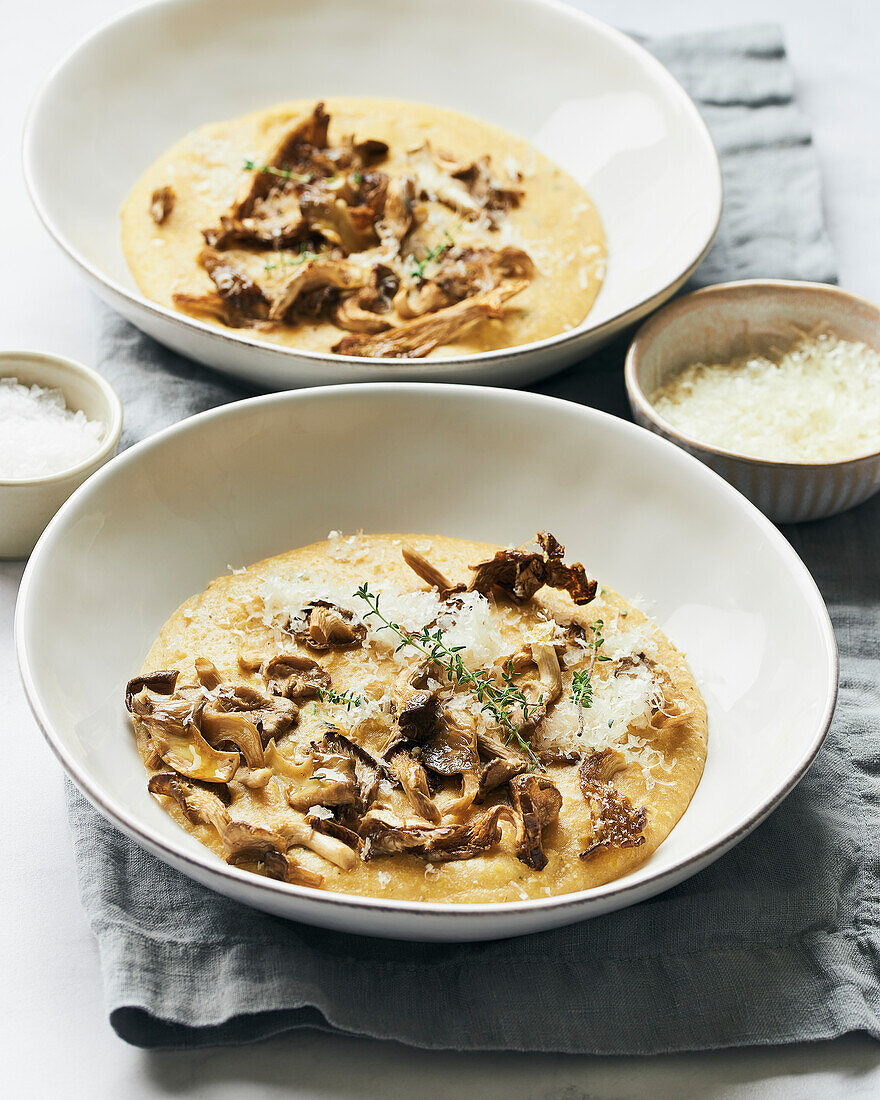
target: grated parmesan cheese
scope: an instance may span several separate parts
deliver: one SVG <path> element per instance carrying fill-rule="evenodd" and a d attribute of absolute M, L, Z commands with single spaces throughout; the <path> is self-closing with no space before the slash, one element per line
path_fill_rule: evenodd
<path fill-rule="evenodd" d="M 724 364 L 697 363 L 687 367 L 649 398 L 656 411 L 676 428 L 702 442 L 759 459 L 805 463 L 841 460 L 880 450 L 880 353 L 864 344 L 843 340 L 828 331 L 804 335 L 777 360 L 759 356 L 743 357 Z"/>

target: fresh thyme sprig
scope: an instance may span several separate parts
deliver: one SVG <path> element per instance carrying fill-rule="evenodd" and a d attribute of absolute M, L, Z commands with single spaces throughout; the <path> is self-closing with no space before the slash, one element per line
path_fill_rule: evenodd
<path fill-rule="evenodd" d="M 410 275 L 419 280 L 423 280 L 425 270 L 428 264 L 440 258 L 456 244 L 448 231 L 444 231 L 444 241 L 429 250 L 421 261 L 416 260 L 415 257 L 410 257 L 412 265 Z"/>
<path fill-rule="evenodd" d="M 593 697 L 593 673 L 596 661 L 610 661 L 608 656 L 597 652 L 604 643 L 604 621 L 599 618 L 588 625 L 593 635 L 588 647 L 590 654 L 590 663 L 588 668 L 574 672 L 572 679 L 571 700 L 578 706 L 578 736 L 582 736 L 584 729 L 584 711 L 592 707 Z"/>
<path fill-rule="evenodd" d="M 305 248 L 305 246 L 301 246 L 300 251 L 291 258 L 282 253 L 279 262 L 268 262 L 264 264 L 264 271 L 275 270 L 278 266 L 299 266 L 308 261 L 318 258 L 322 252 L 327 252 L 326 248 L 322 246 L 321 252 L 314 252 Z"/>
<path fill-rule="evenodd" d="M 344 692 L 338 692 L 329 688 L 317 688 L 318 698 L 323 702 L 329 702 L 333 704 L 344 705 L 347 711 L 354 707 L 362 706 L 364 699 L 352 690 Z"/>
<path fill-rule="evenodd" d="M 500 687 L 486 669 L 473 672 L 466 667 L 461 656 L 464 646 L 448 647 L 441 627 L 432 632 L 428 626 L 417 633 L 409 632 L 383 615 L 379 607 L 380 594 L 371 592 L 366 582 L 354 594 L 370 607 L 363 618 L 375 617 L 401 639 L 395 653 L 409 646 L 420 651 L 427 660 L 438 665 L 450 680 L 469 690 L 480 702 L 482 711 L 490 715 L 503 730 L 508 743 L 514 740 L 535 766 L 540 764 L 530 744 L 520 734 L 514 715 L 517 709 L 521 712 L 523 724 L 530 722 L 543 704 L 543 695 L 534 703 L 530 702 L 524 692 L 515 686 L 513 665 L 509 661 L 501 675 L 504 686 Z"/>
<path fill-rule="evenodd" d="M 310 172 L 303 174 L 294 172 L 288 168 L 281 169 L 267 164 L 259 166 L 251 159 L 246 159 L 242 166 L 244 171 L 253 171 L 272 175 L 282 179 L 305 183 L 312 182 L 315 178 L 315 172 Z"/>

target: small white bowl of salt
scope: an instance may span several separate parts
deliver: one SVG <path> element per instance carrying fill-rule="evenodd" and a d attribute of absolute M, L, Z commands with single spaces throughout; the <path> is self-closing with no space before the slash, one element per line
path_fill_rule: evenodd
<path fill-rule="evenodd" d="M 122 406 L 114 390 L 101 375 L 77 362 L 49 354 L 24 351 L 0 352 L 0 558 L 22 558 L 28 556 L 46 525 L 70 494 L 114 454 L 122 428 Z"/>

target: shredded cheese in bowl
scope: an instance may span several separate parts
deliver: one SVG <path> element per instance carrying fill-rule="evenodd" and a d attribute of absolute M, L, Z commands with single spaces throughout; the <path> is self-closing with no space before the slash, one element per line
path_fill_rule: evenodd
<path fill-rule="evenodd" d="M 726 363 L 697 363 L 686 367 L 649 397 L 655 411 L 677 430 L 705 444 L 767 461 L 816 463 L 840 461 L 880 451 L 880 352 L 864 344 L 841 339 L 827 330 L 805 334 L 779 357 L 745 356 Z"/>

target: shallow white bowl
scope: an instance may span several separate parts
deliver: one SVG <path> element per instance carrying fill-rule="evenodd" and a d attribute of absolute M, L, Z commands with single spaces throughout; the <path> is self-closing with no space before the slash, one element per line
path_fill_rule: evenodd
<path fill-rule="evenodd" d="M 278 915 L 350 932 L 415 939 L 489 939 L 527 933 L 601 914 L 651 896 L 696 872 L 746 835 L 794 786 L 816 753 L 831 719 L 837 688 L 837 652 L 827 612 L 812 579 L 788 543 L 752 505 L 697 460 L 645 430 L 602 413 L 547 397 L 500 390 L 428 384 L 375 384 L 272 395 L 227 406 L 184 421 L 126 452 L 93 477 L 63 508 L 39 542 L 23 578 L 16 616 L 17 649 L 25 690 L 40 727 L 69 774 L 105 816 L 153 853 L 210 888 Z M 554 531 L 591 573 L 628 596 L 649 596 L 659 623 L 687 654 L 709 706 L 710 736 L 707 769 L 690 807 L 666 842 L 633 874 L 594 890 L 526 902 L 456 906 L 347 897 L 280 883 L 228 866 L 183 831 L 151 798 L 122 701 L 126 684 L 171 611 L 220 572 L 325 537 L 330 529 L 440 533 L 507 544 L 525 541 L 539 528 Z"/>
<path fill-rule="evenodd" d="M 73 360 L 41 352 L 12 350 L 0 352 L 0 377 L 14 377 L 23 385 L 61 389 L 69 409 L 83 412 L 89 419 L 103 424 L 103 432 L 99 446 L 91 456 L 66 469 L 41 477 L 0 480 L 0 559 L 24 558 L 29 554 L 48 522 L 71 493 L 114 454 L 122 430 L 123 415 L 120 401 L 110 384 L 97 372 Z"/>
<path fill-rule="evenodd" d="M 102 299 L 154 338 L 203 363 L 270 389 L 382 379 L 522 383 L 542 377 L 578 359 L 670 297 L 701 259 L 717 229 L 722 197 L 719 163 L 708 131 L 689 97 L 663 66 L 626 35 L 553 0 L 321 0 L 264 0 L 258 5 L 232 0 L 167 0 L 122 14 L 90 36 L 54 70 L 35 102 L 24 137 L 24 165 L 31 196 L 48 230 L 78 264 Z M 430 361 L 366 360 L 273 347 L 238 332 L 227 332 L 150 302 L 136 289 L 119 244 L 119 206 L 138 177 L 157 156 L 192 128 L 290 99 L 334 94 L 376 96 L 428 102 L 474 114 L 530 140 L 588 187 L 606 225 L 610 256 L 607 279 L 591 313 L 577 329 L 520 348 Z"/>
<path fill-rule="evenodd" d="M 669 303 L 641 326 L 630 346 L 624 367 L 629 404 L 637 422 L 689 451 L 735 486 L 776 523 L 791 523 L 826 518 L 856 506 L 880 491 L 880 451 L 858 454 L 850 458 L 824 462 L 764 460 L 708 444 L 679 430 L 655 410 L 650 397 L 677 372 L 696 362 L 721 363 L 752 353 L 775 355 L 778 348 L 788 346 L 803 332 L 826 326 L 842 339 L 860 342 L 880 352 L 880 309 L 864 299 L 833 285 L 787 280 L 745 280 L 707 287 Z"/>

